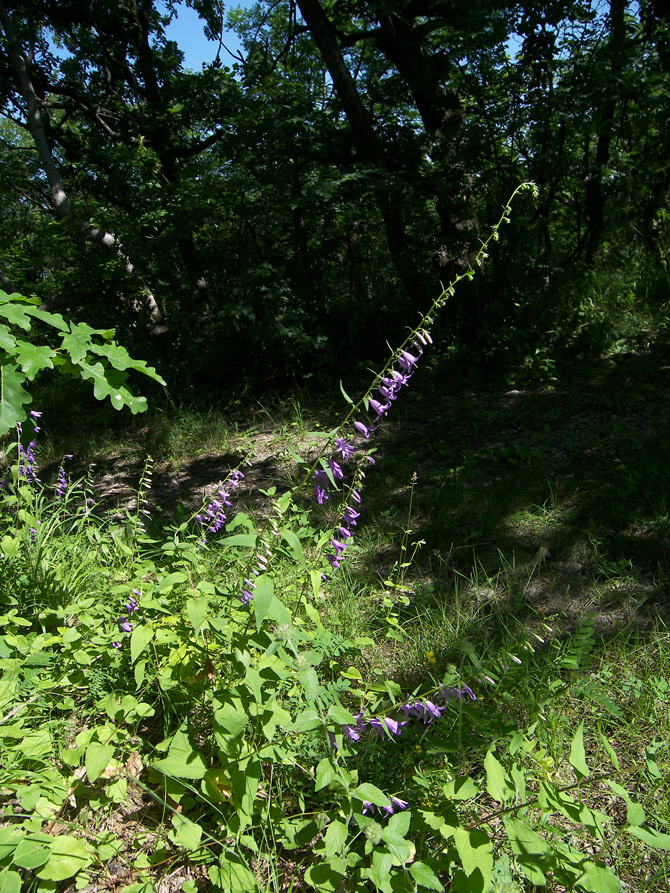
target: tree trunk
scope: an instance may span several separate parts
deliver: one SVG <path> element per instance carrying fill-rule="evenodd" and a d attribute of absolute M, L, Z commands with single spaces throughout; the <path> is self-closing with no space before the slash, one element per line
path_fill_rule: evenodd
<path fill-rule="evenodd" d="M 361 160 L 381 172 L 389 172 L 382 146 L 374 129 L 370 115 L 364 106 L 353 78 L 346 64 L 333 27 L 318 0 L 297 0 L 303 17 L 328 70 L 350 126 L 356 151 Z M 421 296 L 425 290 L 425 284 L 419 274 L 409 249 L 402 211 L 382 182 L 375 186 L 375 197 L 384 223 L 387 242 L 393 264 L 408 296 L 414 306 L 422 306 Z"/>
<path fill-rule="evenodd" d="M 0 0 L 0 18 L 7 40 L 8 53 L 17 78 L 18 88 L 27 106 L 29 127 L 49 186 L 54 210 L 57 216 L 67 221 L 90 240 L 111 250 L 123 263 L 127 273 L 137 279 L 137 275 L 133 265 L 125 253 L 117 237 L 103 228 L 94 226 L 89 222 L 78 218 L 74 213 L 60 178 L 46 134 L 38 99 L 30 76 L 28 63 L 20 48 L 12 22 L 2 1 Z M 154 296 L 145 282 L 140 279 L 143 296 L 144 309 L 149 319 L 149 329 L 152 334 L 158 334 L 168 330 Z"/>
<path fill-rule="evenodd" d="M 598 118 L 598 136 L 592 170 L 589 173 L 586 185 L 586 212 L 588 232 L 585 255 L 586 263 L 591 264 L 601 241 L 605 226 L 604 210 L 606 201 L 603 186 L 603 175 L 610 158 L 610 149 L 613 136 L 615 114 L 619 103 L 619 97 L 615 92 L 616 85 L 623 63 L 625 36 L 625 13 L 627 0 L 610 0 L 610 33 L 608 48 L 610 57 L 608 74 L 606 78 L 607 97 L 601 108 Z"/>

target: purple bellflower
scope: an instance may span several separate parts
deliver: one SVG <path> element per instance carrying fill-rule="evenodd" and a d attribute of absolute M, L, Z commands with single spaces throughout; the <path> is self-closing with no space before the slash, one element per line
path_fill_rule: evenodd
<path fill-rule="evenodd" d="M 230 474 L 226 482 L 219 481 L 216 495 L 211 501 L 203 513 L 195 516 L 196 520 L 204 530 L 205 538 L 218 532 L 225 526 L 227 519 L 226 509 L 232 505 L 230 499 L 231 493 L 245 476 L 237 469 Z"/>
<path fill-rule="evenodd" d="M 352 444 L 348 442 L 342 437 L 337 437 L 335 443 L 335 450 L 340 453 L 344 461 L 348 461 L 353 455 L 356 449 Z"/>

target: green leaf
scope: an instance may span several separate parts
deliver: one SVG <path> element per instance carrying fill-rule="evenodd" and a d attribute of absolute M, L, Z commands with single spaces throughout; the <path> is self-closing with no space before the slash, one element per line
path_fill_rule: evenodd
<path fill-rule="evenodd" d="M 354 715 L 340 704 L 334 704 L 329 707 L 327 714 L 328 718 L 339 724 L 346 725 L 355 725 L 356 721 Z"/>
<path fill-rule="evenodd" d="M 306 569 L 308 568 L 301 543 L 299 537 L 291 530 L 287 528 L 282 528 L 281 533 L 282 538 L 286 541 L 295 560 L 302 568 Z"/>
<path fill-rule="evenodd" d="M 450 781 L 443 786 L 443 792 L 446 799 L 459 800 L 473 799 L 479 795 L 479 786 L 470 776 L 460 776 Z"/>
<path fill-rule="evenodd" d="M 583 736 L 584 724 L 582 721 L 579 726 L 572 740 L 569 760 L 579 777 L 585 778 L 591 773 L 586 762 Z"/>
<path fill-rule="evenodd" d="M 85 360 L 92 344 L 91 336 L 97 334 L 101 334 L 101 330 L 96 330 L 84 323 L 70 323 L 70 331 L 62 334 L 61 348 L 63 352 L 68 354 L 73 364 L 80 366 Z"/>
<path fill-rule="evenodd" d="M 309 669 L 298 671 L 298 678 L 305 692 L 306 699 L 311 703 L 315 703 L 319 690 L 319 686 L 318 677 L 314 668 L 310 667 Z"/>
<path fill-rule="evenodd" d="M 24 828 L 18 827 L 5 827 L 0 841 L 0 860 L 3 860 L 12 853 L 26 836 L 26 832 Z M 7 727 L 4 728 L 6 732 Z"/>
<path fill-rule="evenodd" d="M 147 648 L 154 636 L 154 630 L 149 624 L 137 625 L 132 631 L 130 645 L 131 662 L 134 664 Z"/>
<path fill-rule="evenodd" d="M 175 571 L 160 579 L 156 591 L 158 593 L 169 592 L 174 586 L 187 581 L 189 576 L 183 572 L 179 571 Z"/>
<path fill-rule="evenodd" d="M 350 396 L 345 392 L 341 379 L 340 381 L 340 389 L 343 396 L 347 403 L 351 405 L 355 405 L 354 402 Z"/>
<path fill-rule="evenodd" d="M 611 744 L 604 734 L 600 733 L 600 738 L 611 761 L 615 769 L 618 771 L 620 770 L 620 766 L 618 758 Z"/>
<path fill-rule="evenodd" d="M 255 580 L 256 586 L 252 602 L 251 602 L 254 612 L 257 630 L 260 631 L 262 625 L 274 596 L 274 584 L 271 578 L 268 574 L 262 574 Z"/>
<path fill-rule="evenodd" d="M 27 411 L 23 409 L 23 405 L 29 405 L 32 401 L 32 397 L 23 387 L 27 377 L 13 364 L 9 362 L 0 364 L 0 436 L 5 435 L 16 426 L 17 422 L 23 422 L 27 417 Z"/>
<path fill-rule="evenodd" d="M 454 831 L 453 839 L 465 874 L 471 876 L 475 870 L 479 869 L 486 885 L 492 876 L 493 866 L 493 852 L 490 838 L 486 832 L 479 830 L 467 830 L 463 828 L 459 828 Z"/>
<path fill-rule="evenodd" d="M 329 759 L 323 757 L 317 766 L 315 777 L 315 791 L 318 791 L 330 784 L 330 783 L 337 775 Z"/>
<path fill-rule="evenodd" d="M 72 877 L 90 865 L 93 860 L 82 840 L 68 835 L 61 835 L 54 839 L 51 845 L 51 856 L 47 864 L 36 874 L 41 880 L 60 881 Z"/>
<path fill-rule="evenodd" d="M 154 763 L 152 767 L 168 776 L 180 779 L 201 779 L 207 771 L 207 767 L 200 753 L 200 748 L 191 742 L 187 733 L 180 729 L 175 735 L 170 744 L 167 757 Z"/>
<path fill-rule="evenodd" d="M 630 833 L 648 845 L 663 850 L 670 850 L 670 835 L 660 832 L 648 827 L 643 827 L 633 826 L 625 829 Z"/>
<path fill-rule="evenodd" d="M 403 835 L 396 833 L 387 826 L 382 830 L 382 839 L 390 851 L 397 860 L 397 864 L 404 865 L 411 856 L 412 848 L 408 841 L 404 839 Z"/>
<path fill-rule="evenodd" d="M 628 803 L 627 810 L 627 820 L 631 826 L 639 826 L 645 823 L 646 817 L 645 811 L 641 805 L 632 801 Z"/>
<path fill-rule="evenodd" d="M 10 354 L 14 355 L 16 344 L 16 339 L 10 332 L 9 328 L 5 324 L 0 324 L 0 348 Z"/>
<path fill-rule="evenodd" d="M 390 831 L 403 837 L 406 835 L 409 830 L 411 819 L 411 813 L 407 811 L 401 811 L 391 816 L 387 826 Z"/>
<path fill-rule="evenodd" d="M 166 382 L 156 371 L 153 367 L 148 366 L 147 361 L 132 359 L 124 347 L 113 341 L 109 341 L 103 344 L 92 343 L 90 347 L 91 352 L 104 357 L 108 360 L 111 366 L 120 371 L 133 370 L 142 373 L 165 387 Z M 109 334 L 113 337 L 115 330 L 111 330 Z"/>
<path fill-rule="evenodd" d="M 304 877 L 306 882 L 321 893 L 334 893 L 338 889 L 346 874 L 347 870 L 347 859 L 331 857 L 328 861 L 321 861 L 309 867 L 305 873 Z"/>
<path fill-rule="evenodd" d="M 2 292 L 0 299 L 0 315 L 7 319 L 13 325 L 17 326 L 25 331 L 29 331 L 31 327 L 31 319 L 27 308 L 18 302 L 29 302 L 26 298 L 17 294 L 9 296 Z"/>
<path fill-rule="evenodd" d="M 20 874 L 10 869 L 5 869 L 0 875 L 0 893 L 21 893 L 22 887 L 22 879 Z"/>
<path fill-rule="evenodd" d="M 174 830 L 167 833 L 170 840 L 178 846 L 182 847 L 190 852 L 193 852 L 199 849 L 202 836 L 202 829 L 200 825 L 193 822 L 180 814 L 173 814 L 171 819 Z"/>
<path fill-rule="evenodd" d="M 348 830 L 347 825 L 339 821 L 333 821 L 329 826 L 324 836 L 325 850 L 326 856 L 330 857 L 340 853 L 343 848 L 348 836 Z"/>
<path fill-rule="evenodd" d="M 51 850 L 50 846 L 45 846 L 43 842 L 26 838 L 17 847 L 13 855 L 12 862 L 15 866 L 30 870 L 34 870 L 47 862 L 51 855 Z"/>
<path fill-rule="evenodd" d="M 100 362 L 95 363 L 84 361 L 78 365 L 83 378 L 93 382 L 94 394 L 96 399 L 103 400 L 108 396 L 113 407 L 119 411 L 126 405 L 133 415 L 146 411 L 148 401 L 143 397 L 135 397 L 125 385 L 127 378 L 127 373 L 106 367 Z"/>
<path fill-rule="evenodd" d="M 609 869 L 588 860 L 583 866 L 584 875 L 578 880 L 578 886 L 590 893 L 619 893 L 621 886 L 619 878 Z"/>
<path fill-rule="evenodd" d="M 17 341 L 15 355 L 21 370 L 31 382 L 39 372 L 46 368 L 55 368 L 52 359 L 57 353 L 47 346 L 39 346 L 23 341 Z"/>
<path fill-rule="evenodd" d="M 94 783 L 103 773 L 114 757 L 115 749 L 112 745 L 91 742 L 86 749 L 85 758 L 85 766 L 88 779 L 90 783 Z"/>
<path fill-rule="evenodd" d="M 297 733 L 301 733 L 312 730 L 322 725 L 322 720 L 318 713 L 312 709 L 307 709 L 297 716 L 290 730 Z"/>
<path fill-rule="evenodd" d="M 368 801 L 372 803 L 376 806 L 383 807 L 388 806 L 390 803 L 388 796 L 375 786 L 369 783 L 361 783 L 353 792 L 354 795 L 363 801 Z"/>
<path fill-rule="evenodd" d="M 251 819 L 261 776 L 261 760 L 250 760 L 240 763 L 232 764 L 232 768 L 228 770 L 232 785 L 232 791 L 231 800 L 239 813 Z"/>
<path fill-rule="evenodd" d="M 248 712 L 243 705 L 243 699 L 236 688 L 229 691 L 217 692 L 214 698 L 214 722 L 213 729 L 215 738 L 222 751 L 228 756 L 238 756 L 241 737 L 249 720 Z"/>
<path fill-rule="evenodd" d="M 209 876 L 216 889 L 230 893 L 254 893 L 258 888 L 255 877 L 240 856 L 230 851 L 224 851 L 220 856 L 218 865 L 210 866 L 208 870 Z"/>
<path fill-rule="evenodd" d="M 393 857 L 390 853 L 380 849 L 374 849 L 372 856 L 372 864 L 374 880 L 377 886 L 382 886 L 389 877 L 393 864 Z"/>
<path fill-rule="evenodd" d="M 218 545 L 222 547 L 230 547 L 235 546 L 255 548 L 257 540 L 257 534 L 236 534 L 224 538 L 218 541 Z"/>
<path fill-rule="evenodd" d="M 424 863 L 419 861 L 412 864 L 409 869 L 410 874 L 419 887 L 423 887 L 430 890 L 440 891 L 444 891 L 445 886 L 429 866 Z"/>
<path fill-rule="evenodd" d="M 517 819 L 505 817 L 503 821 L 512 850 L 516 857 L 523 872 L 533 884 L 544 886 L 546 882 L 545 872 L 554 869 L 556 859 L 549 845 L 535 832 L 523 822 Z"/>
<path fill-rule="evenodd" d="M 209 603 L 207 598 L 202 597 L 197 599 L 189 599 L 186 606 L 187 614 L 194 631 L 198 632 L 203 625 L 209 613 Z"/>
<path fill-rule="evenodd" d="M 499 803 L 505 802 L 514 796 L 515 792 L 515 788 L 510 783 L 506 772 L 501 764 L 495 756 L 492 750 L 488 750 L 484 762 L 487 778 L 486 789 L 490 796 Z"/>

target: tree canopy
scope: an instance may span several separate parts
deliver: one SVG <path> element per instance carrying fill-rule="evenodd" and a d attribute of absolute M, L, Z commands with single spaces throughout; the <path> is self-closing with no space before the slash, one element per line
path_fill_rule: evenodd
<path fill-rule="evenodd" d="M 0 286 L 38 297 L 45 307 L 100 327 L 113 326 L 137 354 L 156 362 L 162 373 L 217 387 L 243 376 L 262 381 L 339 369 L 364 353 L 366 360 L 429 305 L 440 285 L 466 266 L 515 186 L 532 179 L 540 189 L 537 201 L 526 198 L 477 283 L 460 291 L 448 309 L 445 331 L 451 343 L 510 349 L 519 358 L 550 336 L 566 350 L 574 349 L 581 324 L 578 285 L 595 270 L 625 268 L 653 300 L 667 301 L 670 92 L 669 20 L 660 0 L 509 3 L 501 0 L 463 4 L 447 0 L 280 0 L 227 11 L 227 24 L 236 30 L 244 47 L 238 58 L 219 57 L 196 73 L 185 68 L 182 54 L 165 30 L 177 11 L 176 1 L 120 0 L 116 4 L 1 0 L 0 5 L 0 185 L 4 198 L 0 245 Z M 222 34 L 224 11 L 218 0 L 189 0 L 211 37 Z"/>

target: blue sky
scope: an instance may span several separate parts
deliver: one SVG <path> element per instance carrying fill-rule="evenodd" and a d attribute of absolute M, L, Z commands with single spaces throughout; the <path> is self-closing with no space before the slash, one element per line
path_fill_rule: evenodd
<path fill-rule="evenodd" d="M 178 18 L 174 20 L 166 30 L 168 38 L 176 41 L 185 56 L 184 66 L 198 72 L 203 63 L 211 62 L 215 58 L 218 47 L 218 41 L 210 42 L 205 38 L 203 23 L 194 10 L 180 4 Z M 240 45 L 236 35 L 228 31 L 223 41 L 225 45 L 232 53 L 239 51 Z M 239 6 L 246 7 L 253 5 L 256 0 L 234 0 L 226 6 L 226 10 Z M 221 60 L 224 65 L 231 66 L 232 60 L 228 53 L 222 48 Z"/>

